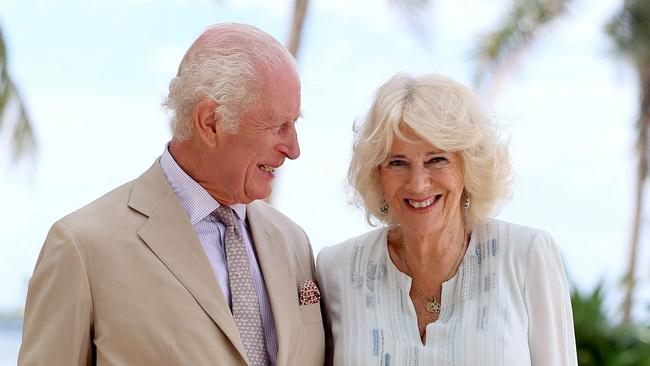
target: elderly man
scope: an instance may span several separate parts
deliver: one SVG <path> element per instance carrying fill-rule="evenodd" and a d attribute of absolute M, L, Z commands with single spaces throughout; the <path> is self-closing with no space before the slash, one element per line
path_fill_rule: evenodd
<path fill-rule="evenodd" d="M 276 39 L 252 26 L 228 23 L 214 26 L 202 34 L 187 51 L 171 84 L 166 106 L 172 111 L 173 138 L 159 159 L 144 174 L 55 223 L 47 237 L 29 285 L 19 365 L 319 365 L 323 363 L 324 341 L 318 290 L 312 281 L 314 274 L 313 255 L 306 235 L 294 222 L 259 200 L 269 196 L 276 171 L 286 160 L 300 156 L 295 124 L 300 112 L 300 84 L 294 60 Z"/>

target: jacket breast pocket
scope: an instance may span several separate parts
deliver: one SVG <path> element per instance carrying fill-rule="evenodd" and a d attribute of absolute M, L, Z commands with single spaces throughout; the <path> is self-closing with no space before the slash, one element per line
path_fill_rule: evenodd
<path fill-rule="evenodd" d="M 320 303 L 316 303 L 312 304 L 303 305 L 299 306 L 303 323 L 308 323 L 321 322 L 322 320 L 320 305 Z"/>

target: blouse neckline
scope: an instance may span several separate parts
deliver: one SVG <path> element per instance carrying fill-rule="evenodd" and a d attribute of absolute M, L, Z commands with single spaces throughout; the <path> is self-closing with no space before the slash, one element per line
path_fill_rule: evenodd
<path fill-rule="evenodd" d="M 432 340 L 431 332 L 435 329 L 443 326 L 452 318 L 454 307 L 454 303 L 459 295 L 459 291 L 456 291 L 458 279 L 462 269 L 468 262 L 468 258 L 471 254 L 470 249 L 474 243 L 474 239 L 475 235 L 472 234 L 462 260 L 453 276 L 442 283 L 441 298 L 441 307 L 439 316 L 437 320 L 428 324 L 425 329 L 426 335 L 426 339 L 423 345 L 420 336 L 415 308 L 408 291 L 412 285 L 412 278 L 400 270 L 391 259 L 388 249 L 388 237 L 389 227 L 385 227 L 380 240 L 381 252 L 386 258 L 387 268 L 388 274 L 392 273 L 400 287 L 400 291 L 403 309 L 407 310 L 405 316 L 407 332 L 409 337 L 415 337 L 414 340 L 421 346 L 428 346 Z"/>

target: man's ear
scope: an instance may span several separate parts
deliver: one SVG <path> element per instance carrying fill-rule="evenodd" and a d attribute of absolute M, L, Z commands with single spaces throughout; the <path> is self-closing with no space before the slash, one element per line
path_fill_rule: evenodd
<path fill-rule="evenodd" d="M 216 110 L 218 106 L 217 102 L 210 100 L 203 100 L 198 103 L 195 106 L 192 113 L 193 121 L 196 132 L 205 143 L 211 146 L 216 146 L 218 139 L 218 125 L 220 121 Z"/>

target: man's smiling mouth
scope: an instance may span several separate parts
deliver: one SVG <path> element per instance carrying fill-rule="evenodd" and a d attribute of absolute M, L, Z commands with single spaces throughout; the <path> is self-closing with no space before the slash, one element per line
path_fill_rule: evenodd
<path fill-rule="evenodd" d="M 257 166 L 262 170 L 269 173 L 274 174 L 275 174 L 277 168 L 268 165 L 260 164 Z"/>

